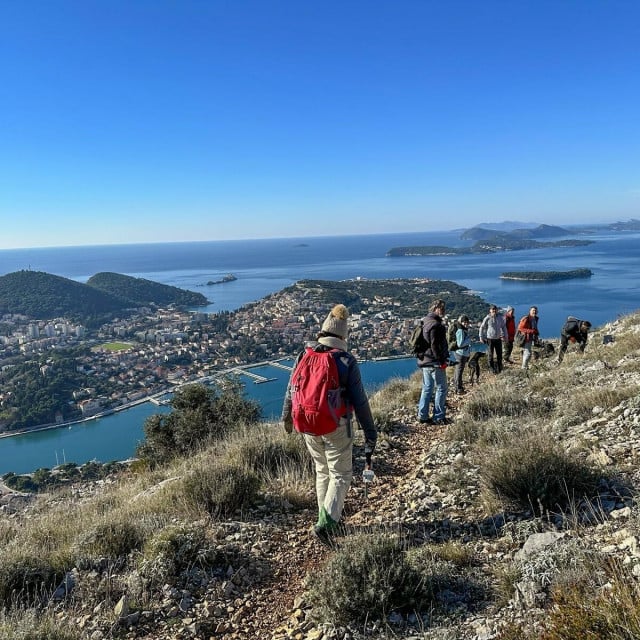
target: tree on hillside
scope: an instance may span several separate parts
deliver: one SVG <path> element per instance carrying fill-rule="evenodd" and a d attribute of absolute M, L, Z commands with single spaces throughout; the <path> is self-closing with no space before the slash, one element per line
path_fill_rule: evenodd
<path fill-rule="evenodd" d="M 241 385 L 236 381 L 227 380 L 222 384 L 212 388 L 197 384 L 189 385 L 176 392 L 171 402 L 172 410 L 170 414 L 149 416 L 144 424 L 145 441 L 137 448 L 137 455 L 151 465 L 161 464 L 181 455 L 186 455 L 193 452 L 215 440 L 223 437 L 239 425 L 257 422 L 260 418 L 260 407 L 258 403 L 244 398 Z"/>

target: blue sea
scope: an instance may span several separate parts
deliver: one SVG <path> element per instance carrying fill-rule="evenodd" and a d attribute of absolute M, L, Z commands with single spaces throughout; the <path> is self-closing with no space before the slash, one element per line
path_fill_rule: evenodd
<path fill-rule="evenodd" d="M 638 261 L 640 232 L 603 232 L 580 237 L 595 241 L 590 246 L 571 248 L 550 248 L 511 252 L 457 256 L 403 257 L 390 258 L 385 255 L 390 248 L 398 246 L 433 245 L 466 246 L 458 231 L 280 239 L 22 249 L 0 251 L 0 275 L 22 269 L 44 271 L 83 282 L 96 272 L 111 271 L 141 277 L 203 293 L 211 302 L 203 311 L 233 310 L 292 284 L 302 278 L 328 279 L 425 277 L 453 280 L 475 291 L 489 302 L 502 306 L 513 305 L 517 315 L 524 315 L 532 304 L 539 307 L 541 335 L 545 337 L 557 336 L 567 314 L 589 319 L 594 325 L 600 325 L 639 307 Z M 524 270 L 568 270 L 583 267 L 593 270 L 592 278 L 545 283 L 500 280 L 499 276 L 503 271 Z M 219 279 L 232 272 L 238 280 L 206 287 L 208 281 Z"/>
<path fill-rule="evenodd" d="M 112 271 L 201 292 L 211 301 L 200 311 L 210 312 L 236 309 L 305 278 L 328 279 L 424 277 L 451 280 L 466 286 L 491 303 L 515 306 L 517 316 L 524 315 L 532 304 L 539 308 L 541 337 L 557 337 L 567 314 L 590 320 L 596 327 L 640 307 L 638 276 L 640 233 L 603 231 L 583 237 L 595 241 L 590 246 L 571 248 L 552 248 L 490 254 L 392 258 L 385 255 L 391 247 L 425 245 L 465 246 L 459 231 L 281 239 L 0 250 L 0 275 L 23 269 L 43 271 L 83 282 L 97 272 Z M 157 407 L 146 404 L 109 417 L 65 428 L 0 439 L 0 474 L 10 470 L 22 473 L 68 461 L 81 463 L 94 459 L 105 461 L 130 457 L 143 436 L 142 425 L 146 416 L 159 412 Z M 266 417 L 278 416 L 286 383 L 286 372 L 271 367 L 264 375 L 277 378 L 275 382 L 258 385 L 247 384 L 247 393 L 261 402 Z M 503 271 L 564 271 L 584 267 L 593 270 L 592 278 L 544 283 L 500 280 Z M 362 364 L 363 381 L 371 390 L 393 376 L 408 375 L 416 368 L 413 359 Z M 206 282 L 218 280 L 230 272 L 237 280 L 207 287 Z"/>

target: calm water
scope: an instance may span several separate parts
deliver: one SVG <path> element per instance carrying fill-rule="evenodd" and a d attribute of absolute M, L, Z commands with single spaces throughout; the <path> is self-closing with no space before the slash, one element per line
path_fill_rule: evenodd
<path fill-rule="evenodd" d="M 517 316 L 525 314 L 532 303 L 539 307 L 541 336 L 556 337 L 564 320 L 569 314 L 590 320 L 598 326 L 639 307 L 638 261 L 639 233 L 604 233 L 588 236 L 595 244 L 569 249 L 545 249 L 484 255 L 389 258 L 384 255 L 393 246 L 432 245 L 464 246 L 457 232 L 433 233 L 261 240 L 8 250 L 0 251 L 0 274 L 28 268 L 84 281 L 99 271 L 115 271 L 201 292 L 212 301 L 203 311 L 233 310 L 306 278 L 327 279 L 425 277 L 453 280 L 470 288 L 491 303 L 515 306 Z M 101 461 L 130 457 L 142 435 L 142 422 L 158 407 L 143 405 L 113 416 L 72 427 L 0 440 L 0 473 L 9 470 L 23 472 L 65 461 L 84 462 L 95 458 Z M 500 272 L 518 270 L 565 270 L 587 267 L 593 271 L 592 278 L 551 283 L 531 283 L 499 280 Z M 248 384 L 248 393 L 260 401 L 267 416 L 279 414 L 287 373 L 271 366 L 265 376 L 278 378 L 276 382 L 259 385 Z M 413 360 L 363 364 L 363 378 L 368 386 L 377 386 L 394 375 L 406 375 L 415 369 Z M 205 287 L 206 281 L 218 279 L 230 272 L 239 278 L 232 282 Z"/>
<path fill-rule="evenodd" d="M 64 462 L 82 463 L 95 459 L 102 462 L 126 459 L 132 457 L 139 442 L 144 439 L 143 422 L 151 415 L 169 411 L 169 407 L 158 407 L 149 403 L 145 403 L 110 416 L 66 427 L 0 439 L 0 474 L 10 471 L 17 473 L 26 473 L 41 467 L 49 468 Z M 258 367 L 251 370 L 268 378 L 277 378 L 271 382 L 256 384 L 246 381 L 247 395 L 261 403 L 264 417 L 275 420 L 279 419 L 289 374 L 286 370 L 274 367 Z M 393 377 L 406 377 L 416 370 L 415 359 L 394 360 L 361 363 L 361 371 L 367 390 L 371 391 Z"/>

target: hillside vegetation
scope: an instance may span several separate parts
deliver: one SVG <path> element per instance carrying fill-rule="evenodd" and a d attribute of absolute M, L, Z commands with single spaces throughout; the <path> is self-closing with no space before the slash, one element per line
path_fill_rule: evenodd
<path fill-rule="evenodd" d="M 187 306 L 207 305 L 207 299 L 201 294 L 138 278 L 112 273 L 98 273 L 85 284 L 63 277 L 39 271 L 21 270 L 0 277 L 0 314 L 20 314 L 36 319 L 44 320 L 64 317 L 94 325 L 104 322 L 114 313 L 123 311 L 129 308 L 152 305 L 165 306 L 171 304 Z"/>
<path fill-rule="evenodd" d="M 127 299 L 137 306 L 152 304 L 162 306 L 173 304 L 184 306 L 205 306 L 208 302 L 206 297 L 202 294 L 172 286 L 159 283 L 143 278 L 139 278 L 111 272 L 100 272 L 90 277 L 86 284 L 93 288 L 115 296 Z"/>
<path fill-rule="evenodd" d="M 640 315 L 635 313 L 593 332 L 583 357 L 571 347 L 561 366 L 540 356 L 526 372 L 513 365 L 497 376 L 485 371 L 465 396 L 449 396 L 448 413 L 454 423 L 443 428 L 417 424 L 416 415 L 420 378 L 393 380 L 370 400 L 381 433 L 373 464 L 377 477 L 366 490 L 360 478 L 363 462 L 362 435 L 358 433 L 354 454 L 356 475 L 345 506 L 345 533 L 334 550 L 319 546 L 308 533 L 316 510 L 311 466 L 300 436 L 285 434 L 280 424 L 253 424 L 253 410 L 225 393 L 189 389 L 174 402 L 175 417 L 147 423 L 149 440 L 140 460 L 125 471 L 91 483 L 59 479 L 61 487 L 39 496 L 4 495 L 0 526 L 0 637 L 10 640 L 41 639 L 63 640 L 229 638 L 318 639 L 546 640 L 625 639 L 640 638 L 640 513 L 636 501 L 640 475 Z M 183 455 L 166 457 L 179 436 Z M 236 413 L 245 416 L 242 423 L 227 420 Z"/>
<path fill-rule="evenodd" d="M 130 305 L 126 300 L 111 293 L 104 292 L 67 278 L 39 271 L 23 270 L 0 276 L 0 313 L 20 314 L 39 319 L 50 319 L 62 317 L 79 318 L 94 316 L 103 316 L 121 310 Z"/>

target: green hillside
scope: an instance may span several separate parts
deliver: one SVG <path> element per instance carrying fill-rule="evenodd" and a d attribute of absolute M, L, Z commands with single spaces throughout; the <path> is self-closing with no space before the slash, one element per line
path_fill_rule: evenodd
<path fill-rule="evenodd" d="M 101 316 L 124 309 L 131 304 L 113 294 L 90 287 L 78 282 L 60 276 L 38 271 L 23 270 L 0 276 L 0 313 L 20 314 L 39 319 L 46 319 L 59 317 L 82 318 L 93 316 Z"/>
<path fill-rule="evenodd" d="M 153 304 L 163 306 L 174 304 L 184 306 L 204 306 L 209 302 L 204 295 L 175 287 L 144 279 L 111 272 L 100 272 L 91 277 L 87 282 L 87 286 L 111 295 L 122 297 L 134 302 L 138 305 Z"/>

